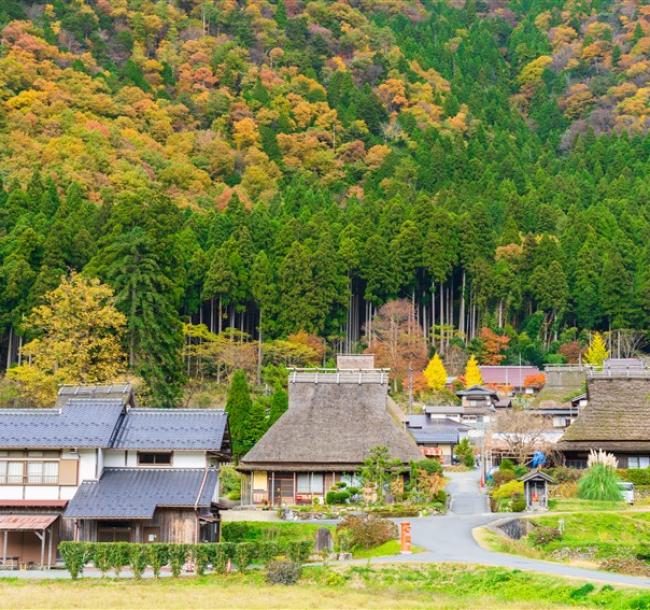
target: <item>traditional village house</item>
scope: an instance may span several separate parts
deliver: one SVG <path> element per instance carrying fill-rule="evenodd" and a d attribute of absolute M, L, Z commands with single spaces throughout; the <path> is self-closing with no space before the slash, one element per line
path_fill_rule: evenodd
<path fill-rule="evenodd" d="M 231 455 L 226 413 L 218 409 L 186 410 L 135 409 L 131 387 L 127 384 L 109 386 L 65 387 L 60 390 L 55 409 L 0 409 L 0 560 L 4 566 L 31 565 L 49 565 L 54 561 L 58 541 L 69 539 L 93 541 L 182 542 L 217 540 L 219 523 L 218 466 Z"/>
<path fill-rule="evenodd" d="M 567 466 L 581 468 L 586 468 L 589 451 L 601 449 L 614 454 L 621 468 L 644 468 L 650 466 L 650 403 L 648 399 L 650 395 L 650 371 L 642 368 L 633 369 L 627 368 L 589 372 L 587 384 L 587 405 L 582 408 L 573 424 L 568 427 L 557 446 L 562 453 Z"/>
<path fill-rule="evenodd" d="M 471 427 L 452 419 L 435 417 L 426 412 L 422 414 L 409 415 L 406 422 L 407 430 L 414 438 L 425 457 L 436 459 L 442 463 L 448 465 L 452 464 L 455 447 L 463 438 L 467 438 Z"/>
<path fill-rule="evenodd" d="M 289 372 L 289 408 L 242 459 L 238 467 L 243 474 L 242 504 L 273 505 L 311 504 L 314 499 L 321 501 L 338 480 L 357 485 L 357 473 L 373 447 L 386 446 L 392 457 L 401 460 L 405 465 L 422 457 L 414 441 L 399 421 L 397 413 L 391 413 L 391 402 L 388 396 L 389 378 L 387 370 L 375 368 L 373 356 L 339 356 L 336 370 L 312 369 Z"/>

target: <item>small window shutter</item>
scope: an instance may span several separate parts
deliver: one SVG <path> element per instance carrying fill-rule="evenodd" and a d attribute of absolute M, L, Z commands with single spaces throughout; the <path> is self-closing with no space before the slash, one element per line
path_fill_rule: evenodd
<path fill-rule="evenodd" d="M 78 460 L 61 460 L 59 464 L 59 485 L 78 485 Z"/>

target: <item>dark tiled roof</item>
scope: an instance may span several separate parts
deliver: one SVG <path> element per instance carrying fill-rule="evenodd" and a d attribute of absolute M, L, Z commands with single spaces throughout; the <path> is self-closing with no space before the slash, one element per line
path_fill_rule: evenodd
<path fill-rule="evenodd" d="M 64 385 L 59 388 L 55 405 L 57 407 L 62 407 L 72 398 L 101 399 L 120 399 L 126 404 L 135 405 L 132 387 L 130 383 L 123 383 L 119 384 L 81 385 Z"/>
<path fill-rule="evenodd" d="M 411 415 L 408 420 L 407 430 L 412 434 L 417 443 L 457 443 L 461 437 L 460 433 L 469 430 L 469 426 L 448 419 L 432 420 L 425 415 Z"/>
<path fill-rule="evenodd" d="M 227 417 L 225 411 L 217 409 L 180 409 L 176 410 L 150 409 L 132 409 L 127 412 L 113 446 L 118 449 L 155 449 L 202 450 L 221 451 L 224 446 Z"/>
<path fill-rule="evenodd" d="M 173 469 L 118 468 L 105 469 L 100 481 L 84 481 L 79 487 L 75 495 L 70 501 L 64 514 L 65 518 L 97 519 L 152 519 L 156 507 L 199 508 L 209 507 L 213 498 L 218 479 L 216 470 L 190 469 Z"/>
<path fill-rule="evenodd" d="M 456 392 L 456 396 L 480 397 L 484 396 L 498 398 L 497 392 L 489 388 L 483 386 L 477 385 L 472 386 L 472 387 Z"/>
<path fill-rule="evenodd" d="M 109 447 L 124 407 L 123 400 L 118 398 L 104 399 L 88 399 L 78 398 L 68 400 L 62 409 L 0 409 L 0 448 L 55 448 L 78 447 Z"/>

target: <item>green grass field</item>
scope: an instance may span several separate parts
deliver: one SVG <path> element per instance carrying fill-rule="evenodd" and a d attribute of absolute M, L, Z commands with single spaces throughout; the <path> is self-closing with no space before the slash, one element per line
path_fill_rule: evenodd
<path fill-rule="evenodd" d="M 599 501 L 585 500 L 577 498 L 558 498 L 549 500 L 549 509 L 553 512 L 587 512 L 610 511 L 623 511 L 628 510 L 632 507 L 621 501 Z"/>
<path fill-rule="evenodd" d="M 91 579 L 76 581 L 52 581 L 0 580 L 0 608 L 21 609 L 25 608 L 56 609 L 104 608 L 109 609 L 136 608 L 140 610 L 198 608 L 269 609 L 426 608 L 434 609 L 537 610 L 568 608 L 606 608 L 610 610 L 650 610 L 650 593 L 627 589 L 618 591 L 611 587 L 573 582 L 551 577 L 504 569 L 443 565 L 413 565 L 407 566 L 328 568 L 307 568 L 299 584 L 291 586 L 266 585 L 262 573 L 240 574 L 136 582 L 123 580 Z"/>
<path fill-rule="evenodd" d="M 523 555 L 539 559 L 548 559 L 588 565 L 598 568 L 604 562 L 610 560 L 624 560 L 629 564 L 622 563 L 616 571 L 629 571 L 633 568 L 633 573 L 644 573 L 644 565 L 650 574 L 650 563 L 646 560 L 650 555 L 650 513 L 619 512 L 589 512 L 558 515 L 550 514 L 532 519 L 533 523 L 549 527 L 558 528 L 562 526 L 563 532 L 560 538 L 544 544 L 535 545 L 529 536 L 516 540 L 512 540 L 485 529 L 480 530 L 478 536 L 483 544 L 493 550 Z"/>

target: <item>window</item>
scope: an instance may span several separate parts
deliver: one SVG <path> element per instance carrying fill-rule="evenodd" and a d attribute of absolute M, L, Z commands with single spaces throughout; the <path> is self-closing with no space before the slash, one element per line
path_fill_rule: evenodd
<path fill-rule="evenodd" d="M 628 468 L 646 468 L 650 466 L 650 457 L 646 456 L 628 456 Z"/>
<path fill-rule="evenodd" d="M 171 465 L 172 459 L 172 452 L 167 452 L 165 453 L 138 453 L 138 463 L 141 465 Z"/>
<path fill-rule="evenodd" d="M 0 484 L 18 484 L 22 485 L 23 481 L 23 462 L 0 461 Z"/>
<path fill-rule="evenodd" d="M 357 474 L 353 473 L 351 474 L 342 474 L 340 480 L 345 483 L 349 487 L 354 487 L 358 488 L 363 487 L 362 482 L 360 478 Z"/>
<path fill-rule="evenodd" d="M 27 462 L 27 484 L 58 484 L 58 462 Z"/>
<path fill-rule="evenodd" d="M 324 490 L 324 475 L 321 473 L 299 473 L 297 476 L 297 494 L 323 494 Z"/>
<path fill-rule="evenodd" d="M 311 493 L 310 478 L 310 474 L 308 473 L 304 474 L 302 473 L 297 475 L 297 494 L 307 494 Z"/>

